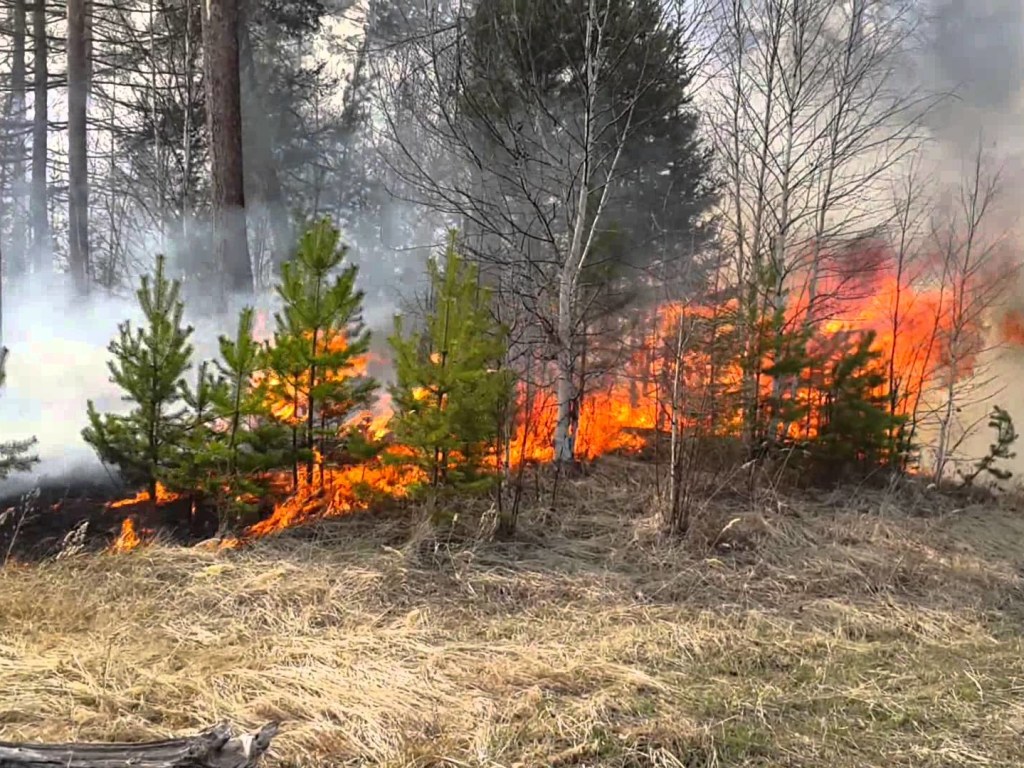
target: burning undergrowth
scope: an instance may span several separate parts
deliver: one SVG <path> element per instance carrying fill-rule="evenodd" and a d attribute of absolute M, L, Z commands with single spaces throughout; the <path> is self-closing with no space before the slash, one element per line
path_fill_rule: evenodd
<path fill-rule="evenodd" d="M 124 486 L 112 476 L 78 474 L 63 478 L 43 477 L 30 488 L 0 496 L 0 561 L 34 561 L 82 551 L 98 551 L 110 548 L 122 533 L 126 524 L 125 511 L 116 504 L 125 494 Z M 185 543 L 210 533 L 181 523 L 188 518 L 179 505 L 170 504 L 159 508 L 140 506 L 133 511 L 134 518 L 129 525 L 150 532 L 161 531 L 164 538 Z"/>
<path fill-rule="evenodd" d="M 762 437 L 795 445 L 811 444 L 835 433 L 836 407 L 845 394 L 838 373 L 852 354 L 861 355 L 857 374 L 865 383 L 855 396 L 892 419 L 883 435 L 895 445 L 897 424 L 925 428 L 950 388 L 971 377 L 987 344 L 1017 342 L 1017 316 L 1008 312 L 990 328 L 990 318 L 975 314 L 957 326 L 949 287 L 907 277 L 883 246 L 861 244 L 833 258 L 833 270 L 817 276 L 816 288 L 761 297 L 763 323 L 751 325 L 736 296 L 713 303 L 671 301 L 643 307 L 626 317 L 595 324 L 594 341 L 581 351 L 573 438 L 576 458 L 587 462 L 616 453 L 671 461 L 664 448 L 672 434 L 717 441 L 740 464 L 747 457 L 730 449 L 758 419 Z M 220 546 L 233 548 L 306 522 L 406 503 L 429 479 L 422 448 L 402 443 L 394 429 L 397 408 L 445 410 L 444 397 L 428 386 L 413 387 L 407 402 L 397 404 L 377 382 L 395 374 L 385 345 L 370 347 L 350 307 L 345 322 L 285 334 L 290 321 L 264 312 L 243 314 L 231 354 L 250 348 L 253 360 L 239 371 L 235 393 L 246 407 L 195 423 L 216 446 L 217 473 L 176 474 L 174 490 L 162 479 L 136 494 L 74 493 L 65 499 L 47 490 L 24 519 L 39 519 L 36 530 L 20 526 L 25 544 L 41 538 L 44 551 L 83 520 L 89 518 L 91 542 L 103 536 L 114 551 L 129 551 L 161 534 L 192 542 L 220 533 Z M 487 471 L 517 482 L 520 468 L 551 463 L 561 410 L 556 385 L 558 370 L 542 357 L 517 373 L 508 431 L 483 458 Z M 251 461 L 267 426 L 286 440 L 274 467 Z M 460 461 L 460 451 L 450 449 L 429 458 L 451 469 Z M 422 362 L 435 373 L 451 362 L 436 349 Z M 276 354 L 291 347 L 306 356 L 304 368 Z M 223 509 L 244 507 L 247 514 L 225 527 Z M 198 443 L 179 453 L 180 459 L 208 447 Z M 870 461 L 890 461 L 887 447 Z M 602 347 L 601 334 L 615 342 Z M 241 447 L 236 432 L 250 441 Z M 772 372 L 786 362 L 785 373 Z"/>

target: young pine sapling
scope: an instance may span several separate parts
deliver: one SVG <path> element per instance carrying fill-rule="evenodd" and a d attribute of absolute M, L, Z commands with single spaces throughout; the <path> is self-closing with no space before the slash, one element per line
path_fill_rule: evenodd
<path fill-rule="evenodd" d="M 976 462 L 973 471 L 962 476 L 964 485 L 970 487 L 981 474 L 987 474 L 995 481 L 1006 481 L 1012 477 L 1012 471 L 995 466 L 997 460 L 1011 460 L 1016 457 L 1016 453 L 1012 449 L 1018 438 L 1012 418 L 1009 412 L 999 406 L 994 406 L 988 424 L 996 433 L 995 443 L 990 444 L 988 452 L 985 456 Z"/>
<path fill-rule="evenodd" d="M 285 408 L 278 410 L 278 418 L 292 429 L 293 480 L 298 485 L 298 464 L 300 457 L 306 458 L 306 482 L 312 484 L 317 453 L 323 461 L 343 435 L 347 419 L 354 412 L 369 405 L 377 383 L 360 373 L 359 364 L 369 349 L 370 337 L 361 320 L 363 293 L 355 288 L 357 269 L 355 265 L 343 266 L 347 248 L 340 243 L 340 232 L 325 219 L 308 227 L 301 239 L 295 257 L 282 266 L 282 276 L 277 291 L 284 304 L 283 310 L 275 315 L 276 327 L 273 346 L 268 349 L 268 368 L 271 374 L 270 395 Z"/>
<path fill-rule="evenodd" d="M 443 271 L 434 261 L 429 264 L 432 297 L 423 328 L 409 331 L 399 316 L 395 320 L 395 331 L 388 341 L 394 353 L 396 383 L 390 388 L 395 414 L 390 425 L 398 442 L 413 450 L 411 461 L 424 471 L 427 485 L 436 490 L 442 487 L 475 488 L 488 484 L 495 476 L 487 462 L 502 428 L 498 417 L 512 397 L 513 383 L 508 371 L 500 368 L 507 351 L 507 332 L 493 320 L 490 310 L 490 292 L 478 284 L 476 267 L 463 261 L 452 232 L 444 258 Z"/>
<path fill-rule="evenodd" d="M 119 336 L 111 342 L 108 348 L 113 357 L 108 363 L 112 381 L 124 391 L 124 400 L 134 405 L 127 415 L 98 413 L 92 400 L 88 402 L 89 425 L 83 430 L 83 437 L 94 449 L 102 461 L 118 466 L 126 482 L 144 485 L 152 498 L 156 499 L 157 483 L 180 459 L 181 446 L 190 426 L 189 408 L 183 401 L 184 375 L 191 366 L 192 346 L 189 340 L 193 329 L 183 324 L 184 305 L 180 298 L 180 282 L 166 278 L 164 257 L 158 255 L 154 275 L 143 275 L 136 296 L 145 318 L 142 327 L 134 327 L 129 320 L 119 324 Z"/>

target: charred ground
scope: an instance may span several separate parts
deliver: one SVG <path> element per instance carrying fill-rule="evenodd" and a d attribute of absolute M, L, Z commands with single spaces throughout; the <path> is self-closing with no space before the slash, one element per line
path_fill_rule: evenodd
<path fill-rule="evenodd" d="M 68 549 L 69 537 L 75 536 L 75 549 L 96 552 L 106 549 L 117 536 L 126 516 L 131 515 L 141 529 L 148 530 L 169 541 L 187 543 L 211 534 L 210 520 L 190 521 L 188 501 L 183 500 L 158 507 L 148 504 L 136 504 L 129 510 L 110 507 L 130 493 L 116 476 L 98 472 L 81 472 L 64 476 L 44 476 L 32 483 L 22 482 L 0 493 L 0 560 L 13 559 L 22 562 L 36 562 L 54 557 Z M 212 530 L 216 531 L 216 521 L 212 522 Z"/>

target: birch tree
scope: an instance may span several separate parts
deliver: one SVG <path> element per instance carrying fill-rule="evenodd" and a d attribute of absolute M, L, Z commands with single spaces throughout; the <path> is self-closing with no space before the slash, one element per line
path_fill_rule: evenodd
<path fill-rule="evenodd" d="M 872 234 L 888 219 L 888 209 L 884 191 L 888 177 L 920 143 L 920 121 L 935 100 L 927 94 L 906 93 L 897 77 L 915 30 L 912 4 L 904 2 L 881 4 L 866 0 L 724 0 L 715 19 L 720 30 L 716 47 L 711 120 L 715 150 L 728 185 L 723 207 L 724 229 L 734 252 L 735 272 L 744 290 L 744 383 L 747 439 L 754 439 L 759 430 L 761 364 L 766 353 L 781 354 L 779 329 L 768 332 L 768 318 L 782 316 L 808 333 L 825 316 L 830 255 L 840 243 Z M 773 397 L 783 396 L 796 382 L 779 378 L 773 382 Z M 769 433 L 785 432 L 783 425 L 772 425 Z"/>
<path fill-rule="evenodd" d="M 919 154 L 911 160 L 904 175 L 893 183 L 890 199 L 892 214 L 888 229 L 892 253 L 891 274 L 892 281 L 888 310 L 890 340 L 886 352 L 886 368 L 889 414 L 894 418 L 901 414 L 906 415 L 906 421 L 892 437 L 891 453 L 895 469 L 902 472 L 909 462 L 917 431 L 923 392 L 933 381 L 942 309 L 941 300 L 933 303 L 916 295 L 915 288 L 927 283 L 929 265 L 927 256 L 929 244 L 927 218 L 933 204 L 929 193 L 934 181 L 923 173 L 921 158 Z"/>
<path fill-rule="evenodd" d="M 573 462 L 581 387 L 580 354 L 586 332 L 588 271 L 609 257 L 606 241 L 614 228 L 636 231 L 636 222 L 618 219 L 625 182 L 643 168 L 652 174 L 673 172 L 673 162 L 692 162 L 696 183 L 678 195 L 694 204 L 679 220 L 687 228 L 706 206 L 706 166 L 693 158 L 700 155 L 685 87 L 690 78 L 679 43 L 680 33 L 653 0 L 575 0 L 567 6 L 528 0 L 484 0 L 471 11 L 435 2 L 407 43 L 401 59 L 376 79 L 384 88 L 385 118 L 391 143 L 390 164 L 410 197 L 449 217 L 462 227 L 468 252 L 489 267 L 484 274 L 516 308 L 519 323 L 537 329 L 554 364 L 557 410 L 553 457 L 559 463 Z M 674 159 L 660 149 L 647 153 L 638 151 L 660 123 L 689 120 L 686 141 Z"/>
<path fill-rule="evenodd" d="M 937 330 L 942 357 L 936 376 L 937 391 L 931 393 L 933 405 L 925 419 L 935 431 L 933 474 L 936 483 L 941 482 L 952 462 L 958 458 L 960 450 L 989 415 L 988 401 L 997 394 L 987 370 L 985 353 L 990 350 L 986 332 L 986 315 L 1012 283 L 1015 269 L 1003 250 L 1004 238 L 998 224 L 997 206 L 1002 184 L 1002 169 L 992 166 L 980 137 L 975 150 L 964 166 L 961 178 L 952 191 L 948 205 L 937 209 L 932 239 L 938 259 L 938 279 L 942 293 L 942 311 Z"/>

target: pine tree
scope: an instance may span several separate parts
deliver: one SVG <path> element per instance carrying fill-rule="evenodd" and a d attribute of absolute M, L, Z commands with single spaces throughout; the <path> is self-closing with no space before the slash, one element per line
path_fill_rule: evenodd
<path fill-rule="evenodd" d="M 267 396 L 268 382 L 259 375 L 266 366 L 266 350 L 253 336 L 253 309 L 246 307 L 240 314 L 234 340 L 224 335 L 219 338 L 220 359 L 215 363 L 223 385 L 214 392 L 214 402 L 217 416 L 225 422 L 224 441 L 228 450 L 228 473 L 235 476 L 275 466 L 278 462 L 270 448 L 281 443 L 280 428 L 267 422 L 271 415 Z"/>
<path fill-rule="evenodd" d="M 809 351 L 810 334 L 802 327 L 794 327 L 787 321 L 781 300 L 778 307 L 763 319 L 758 331 L 760 344 L 771 351 L 771 362 L 761 370 L 769 381 L 769 392 L 760 396 L 760 420 L 754 435 L 771 444 L 790 444 L 795 436 L 806 432 L 802 427 L 806 422 L 809 412 L 808 403 L 799 397 L 800 383 L 805 384 L 809 373 L 819 369 L 819 361 Z"/>
<path fill-rule="evenodd" d="M 303 392 L 307 371 L 302 354 L 305 344 L 303 338 L 293 338 L 279 332 L 274 334 L 273 344 L 267 344 L 264 348 L 267 364 L 267 392 L 273 404 L 271 412 L 276 421 L 290 432 L 290 447 L 288 453 L 293 479 L 293 487 L 297 489 L 299 482 L 299 463 L 303 456 L 301 437 L 304 433 L 306 423 L 303 412 Z"/>
<path fill-rule="evenodd" d="M 429 266 L 432 298 L 424 328 L 407 331 L 401 317 L 395 317 L 395 330 L 389 341 L 394 354 L 396 382 L 390 389 L 395 414 L 390 425 L 397 441 L 413 450 L 412 461 L 424 471 L 429 486 L 436 490 L 441 487 L 478 488 L 493 478 L 486 460 L 500 432 L 499 413 L 512 396 L 512 378 L 501 367 L 507 351 L 507 333 L 491 318 L 489 291 L 479 286 L 475 267 L 465 262 L 457 249 L 455 232 L 451 232 L 442 270 L 432 261 Z"/>
<path fill-rule="evenodd" d="M 282 464 L 284 436 L 280 425 L 272 420 L 266 396 L 267 383 L 260 379 L 265 357 L 264 349 L 253 337 L 253 310 L 245 307 L 240 314 L 235 337 L 220 336 L 220 359 L 213 361 L 216 374 L 207 372 L 209 363 L 201 364 L 195 388 L 182 387 L 182 399 L 189 406 L 190 424 L 182 445 L 180 461 L 168 475 L 168 484 L 172 490 L 191 497 L 194 505 L 213 508 L 222 527 L 244 522 L 268 488 L 263 473 Z"/>
<path fill-rule="evenodd" d="M 261 478 L 262 473 L 281 465 L 283 461 L 285 436 L 280 425 L 273 420 L 267 398 L 268 382 L 260 375 L 266 364 L 266 350 L 253 336 L 253 308 L 246 307 L 240 314 L 235 337 L 221 336 L 219 340 L 220 359 L 214 362 L 219 376 L 211 392 L 212 409 L 219 426 L 199 453 L 200 459 L 210 467 L 208 480 L 222 525 L 239 522 L 253 511 L 253 501 L 266 492 L 266 483 Z"/>
<path fill-rule="evenodd" d="M 890 458 L 886 454 L 892 445 L 892 436 L 904 419 L 889 412 L 884 367 L 881 362 L 882 353 L 874 347 L 875 333 L 862 333 L 840 351 L 826 371 L 827 375 L 823 384 L 824 402 L 818 417 L 820 421 L 813 454 L 831 470 L 847 470 L 853 467 L 870 470 L 878 467 Z"/>
<path fill-rule="evenodd" d="M 114 357 L 108 364 L 112 381 L 124 391 L 124 400 L 135 405 L 127 415 L 100 414 L 92 401 L 88 402 L 89 426 L 83 430 L 83 438 L 92 446 L 102 461 L 117 465 L 127 482 L 145 485 L 152 499 L 156 499 L 156 487 L 163 474 L 174 467 L 189 426 L 189 410 L 183 399 L 184 375 L 191 366 L 192 346 L 189 341 L 193 329 L 182 322 L 184 307 L 179 298 L 181 282 L 166 279 L 164 256 L 158 256 L 154 275 L 143 275 L 136 296 L 145 317 L 145 325 L 136 329 L 129 320 L 119 324 L 119 336 L 107 347 Z"/>
<path fill-rule="evenodd" d="M 40 460 L 29 452 L 36 445 L 37 441 L 35 437 L 23 440 L 0 442 L 0 480 L 4 479 L 13 473 L 27 471 Z M 6 382 L 6 362 L 10 350 L 3 346 L 0 350 L 0 388 Z"/>
<path fill-rule="evenodd" d="M 346 421 L 355 411 L 369 405 L 377 383 L 360 373 L 359 364 L 369 347 L 370 337 L 361 320 L 362 292 L 355 289 L 357 266 L 342 266 L 348 249 L 341 244 L 339 231 L 325 218 L 307 228 L 300 241 L 295 257 L 282 265 L 282 275 L 277 291 L 284 304 L 283 310 L 275 315 L 276 327 L 273 346 L 268 351 L 271 396 L 286 406 L 279 417 L 292 428 L 293 480 L 298 484 L 298 460 L 305 457 L 308 483 L 312 484 L 317 452 L 323 461 L 340 443 Z"/>
<path fill-rule="evenodd" d="M 217 417 L 214 407 L 214 394 L 223 384 L 209 372 L 209 363 L 204 361 L 198 365 L 195 386 L 190 386 L 184 381 L 179 382 L 179 393 L 186 410 L 182 423 L 182 431 L 179 439 L 173 447 L 173 458 L 169 458 L 160 474 L 160 479 L 168 489 L 190 499 L 193 510 L 200 506 L 209 498 L 217 496 L 221 485 L 218 481 L 219 475 L 215 470 L 214 456 L 219 445 L 214 427 Z"/>
<path fill-rule="evenodd" d="M 1010 479 L 1014 473 L 1010 470 L 1003 469 L 996 466 L 995 461 L 1000 460 L 1011 460 L 1016 457 L 1016 453 L 1011 449 L 1019 437 L 1010 413 L 996 404 L 991 412 L 988 426 L 996 432 L 995 442 L 990 445 L 987 454 L 976 462 L 973 472 L 962 475 L 965 486 L 971 486 L 980 475 L 987 474 L 995 481 L 1005 481 Z"/>

